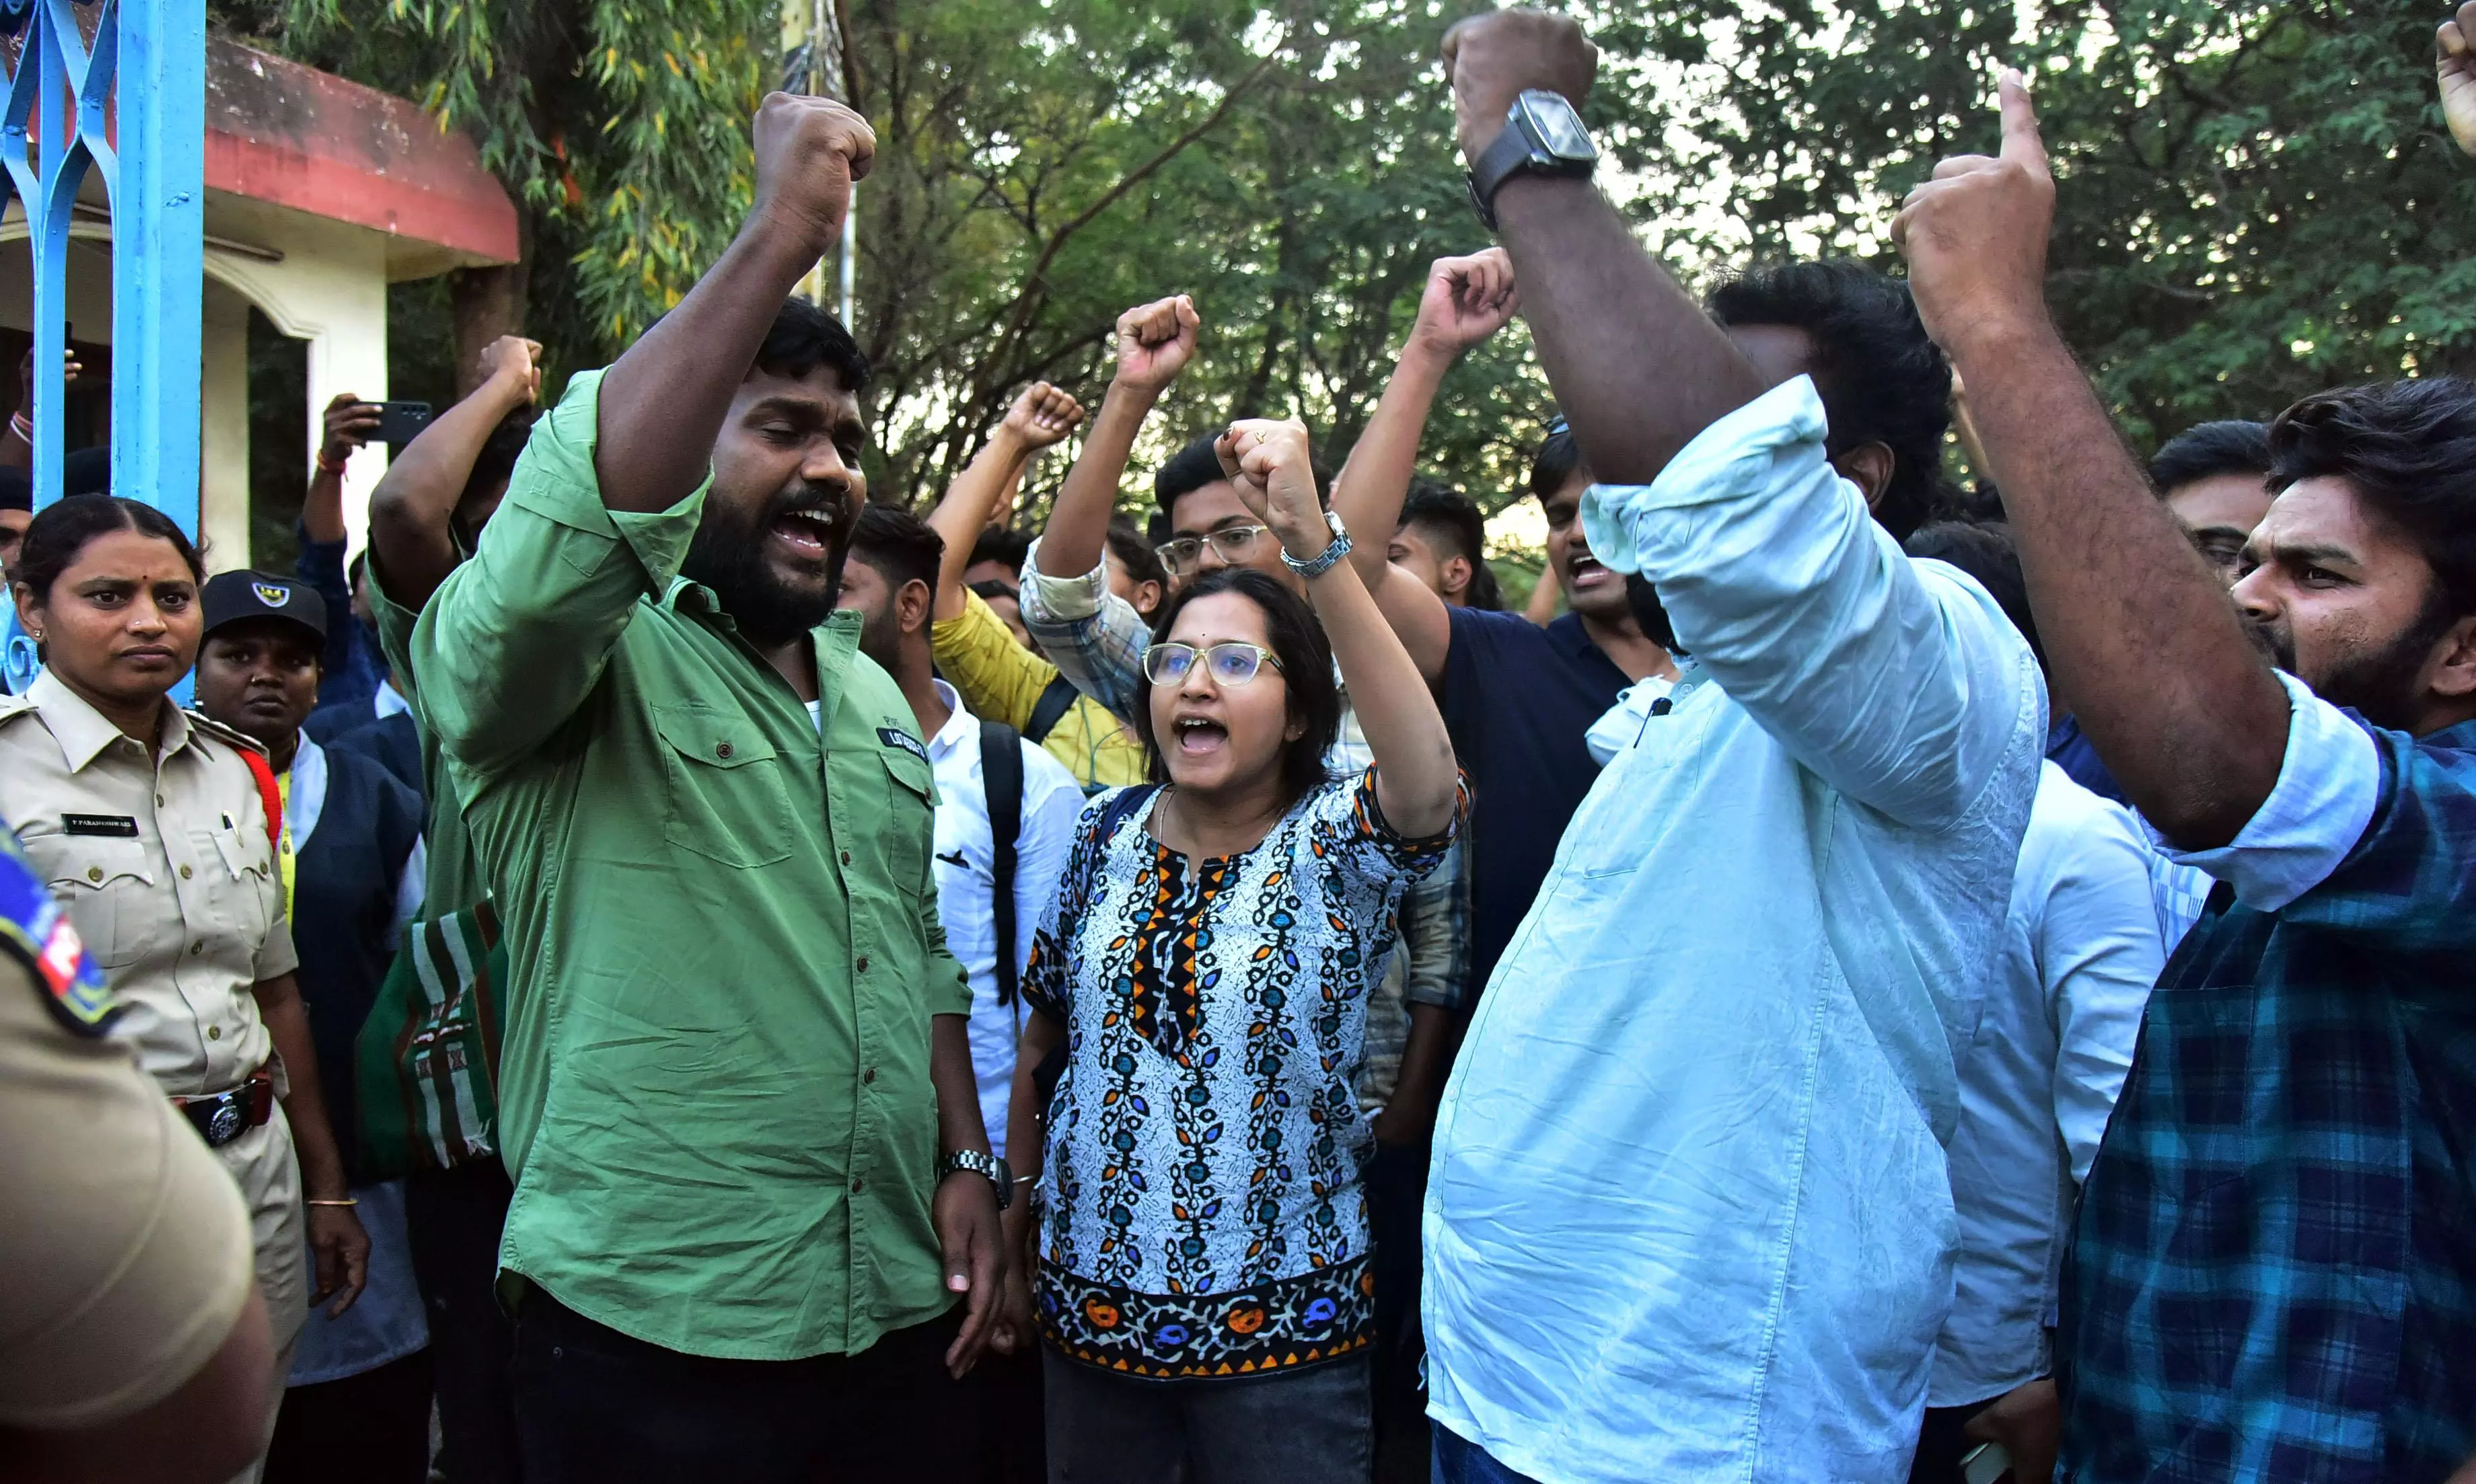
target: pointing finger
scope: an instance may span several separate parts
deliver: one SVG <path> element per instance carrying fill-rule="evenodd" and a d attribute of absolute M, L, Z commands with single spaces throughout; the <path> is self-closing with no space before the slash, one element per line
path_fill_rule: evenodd
<path fill-rule="evenodd" d="M 2025 78 L 2018 69 L 2006 67 L 1998 82 L 1998 97 L 2002 122 L 2002 159 L 2008 162 L 2033 167 L 2043 173 L 2047 167 L 2047 158 L 2038 125 L 2038 121 Z"/>
<path fill-rule="evenodd" d="M 1931 173 L 1930 179 L 1939 181 L 1993 167 L 1999 162 L 1983 155 L 1965 155 L 1946 158 L 1936 164 Z"/>

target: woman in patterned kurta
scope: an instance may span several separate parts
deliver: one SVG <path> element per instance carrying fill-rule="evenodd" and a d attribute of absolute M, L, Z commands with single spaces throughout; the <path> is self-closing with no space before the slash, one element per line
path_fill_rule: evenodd
<path fill-rule="evenodd" d="M 1433 700 L 1347 561 L 1317 562 L 1334 541 L 1318 506 L 1301 427 L 1255 422 L 1233 429 L 1221 445 L 1243 499 L 1265 513 L 1314 604 L 1255 570 L 1223 569 L 1201 575 L 1173 599 L 1161 619 L 1136 712 L 1156 783 L 1104 795 L 1088 806 L 1055 911 L 1037 935 L 1023 990 L 1035 1014 L 1020 1053 L 1009 1147 L 1040 1153 L 1039 1274 L 1011 1291 L 1010 1327 L 1046 1338 L 1052 1477 L 1143 1480 L 1171 1477 L 1183 1458 L 1193 1479 L 1364 1480 L 1368 1466 L 1368 1351 L 1374 1328 L 1361 1172 L 1373 1141 L 1354 1096 L 1368 1000 L 1395 945 L 1395 907 L 1413 879 L 1438 864 L 1463 809 L 1457 771 Z M 1323 760 L 1337 725 L 1336 659 L 1376 762 L 1362 774 L 1328 778 Z M 1032 1070 L 1061 1043 L 1067 1058 L 1040 1138 Z"/>

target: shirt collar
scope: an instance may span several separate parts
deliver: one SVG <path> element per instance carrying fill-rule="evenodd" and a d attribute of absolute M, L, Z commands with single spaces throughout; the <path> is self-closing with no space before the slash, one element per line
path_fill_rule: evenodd
<path fill-rule="evenodd" d="M 382 678 L 373 702 L 376 717 L 382 720 L 395 714 L 409 712 L 410 708 L 408 700 L 393 687 L 390 680 Z"/>
<path fill-rule="evenodd" d="M 26 692 L 60 746 L 70 771 L 80 772 L 125 733 L 45 668 Z M 162 754 L 167 756 L 189 743 L 191 730 L 187 717 L 166 698 L 161 704 L 168 713 L 162 730 Z"/>
<path fill-rule="evenodd" d="M 951 684 L 941 679 L 932 679 L 932 685 L 939 697 L 950 708 L 950 715 L 934 736 L 928 739 L 928 746 L 932 755 L 942 756 L 950 754 L 969 736 L 977 733 L 979 721 L 965 708 L 958 693 Z"/>

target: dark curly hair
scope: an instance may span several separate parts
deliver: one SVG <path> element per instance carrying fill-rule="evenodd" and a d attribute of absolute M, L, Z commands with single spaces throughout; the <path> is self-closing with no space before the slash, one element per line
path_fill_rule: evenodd
<path fill-rule="evenodd" d="M 1758 265 L 1716 289 L 1706 302 L 1709 312 L 1722 327 L 1779 326 L 1803 330 L 1816 347 L 1812 374 L 1829 423 L 1826 449 L 1834 457 L 1868 443 L 1881 443 L 1895 457 L 1892 477 L 1874 511 L 1877 523 L 1901 541 L 1953 501 L 1943 472 L 1944 437 L 1948 430 L 1951 377 L 1948 362 L 1927 335 L 1906 284 L 1851 260 Z"/>
<path fill-rule="evenodd" d="M 2476 612 L 2476 382 L 2452 376 L 2340 388 L 2307 397 L 2283 411 L 2268 429 L 2268 489 L 2275 495 L 2303 480 L 2327 477 L 2342 480 L 2371 513 L 2418 547 L 2433 574 L 2423 624 L 2436 637 L 2458 616 Z"/>
<path fill-rule="evenodd" d="M 1281 583 L 1250 568 L 1225 567 L 1205 571 L 1162 605 L 1151 631 L 1155 643 L 1167 639 L 1184 606 L 1206 596 L 1232 592 L 1250 601 L 1264 613 L 1269 647 L 1279 662 L 1281 678 L 1287 687 L 1290 714 L 1300 724 L 1301 735 L 1284 744 L 1279 765 L 1285 810 L 1329 778 L 1325 758 L 1339 735 L 1341 705 L 1329 641 L 1305 600 Z M 1146 751 L 1151 780 L 1170 781 L 1163 754 L 1151 719 L 1151 683 L 1147 676 L 1140 677 L 1132 709 L 1135 730 Z"/>

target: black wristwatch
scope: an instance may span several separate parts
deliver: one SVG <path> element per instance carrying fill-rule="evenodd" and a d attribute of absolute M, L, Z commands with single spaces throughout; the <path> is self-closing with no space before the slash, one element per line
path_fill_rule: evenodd
<path fill-rule="evenodd" d="M 1498 227 L 1493 201 L 1503 182 L 1518 174 L 1537 174 L 1554 178 L 1586 179 L 1593 174 L 1598 154 L 1572 105 L 1562 95 L 1544 88 L 1522 91 L 1508 112 L 1505 129 L 1479 156 L 1466 174 L 1471 201 L 1481 221 L 1492 233 Z"/>
<path fill-rule="evenodd" d="M 1013 1179 L 1010 1167 L 1004 1159 L 976 1150 L 964 1150 L 945 1154 L 934 1169 L 938 1182 L 954 1173 L 967 1171 L 985 1176 L 995 1187 L 999 1208 L 1003 1211 L 1010 1204 L 1013 1192 Z"/>

